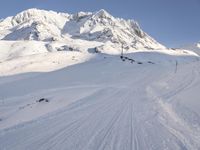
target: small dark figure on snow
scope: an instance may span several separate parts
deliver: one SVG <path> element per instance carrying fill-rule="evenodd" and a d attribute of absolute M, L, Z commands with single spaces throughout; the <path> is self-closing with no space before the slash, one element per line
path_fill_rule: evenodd
<path fill-rule="evenodd" d="M 45 98 L 42 98 L 37 101 L 38 102 L 49 102 L 49 100 Z"/>

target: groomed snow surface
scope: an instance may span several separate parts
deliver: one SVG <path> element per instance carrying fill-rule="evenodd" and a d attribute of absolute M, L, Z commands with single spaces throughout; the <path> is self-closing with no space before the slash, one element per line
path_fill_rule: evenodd
<path fill-rule="evenodd" d="M 200 71 L 200 57 L 192 51 L 177 49 L 168 49 L 156 41 L 141 29 L 137 22 L 113 17 L 104 10 L 93 12 L 81 12 L 74 14 L 60 13 L 35 9 L 30 9 L 20 13 L 15 16 L 0 20 L 0 150 L 200 150 L 200 144 Z M 124 58 L 119 58 L 123 48 Z"/>
<path fill-rule="evenodd" d="M 128 60 L 122 61 L 118 55 L 113 55 L 99 54 L 87 61 L 55 71 L 46 73 L 26 73 L 3 77 L 0 78 L 0 137 L 0 149 L 4 150 L 45 150 L 47 149 L 70 150 L 134 150 L 138 149 L 142 150 L 151 149 L 155 150 L 166 149 L 181 149 L 196 150 L 200 149 L 200 103 L 199 99 L 200 79 L 200 67 L 199 57 L 193 54 L 176 54 L 164 51 L 143 51 L 125 55 L 134 61 Z M 48 101 L 38 101 L 42 98 L 48 99 Z"/>

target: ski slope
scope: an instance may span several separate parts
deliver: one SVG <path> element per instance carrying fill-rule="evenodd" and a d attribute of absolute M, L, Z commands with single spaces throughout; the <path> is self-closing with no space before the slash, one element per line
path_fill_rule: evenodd
<path fill-rule="evenodd" d="M 158 50 L 162 49 L 166 50 L 167 48 L 155 40 L 142 30 L 137 22 L 133 20 L 127 20 L 120 18 L 114 17 L 103 9 L 95 12 L 78 12 L 74 14 L 62 13 L 51 11 L 32 8 L 32 9 L 25 10 L 15 15 L 0 20 L 0 76 L 4 76 L 32 72 L 47 72 L 57 70 L 69 66 L 87 61 L 93 58 L 95 54 L 100 53 L 115 55 L 119 55 L 123 48 L 125 53 L 131 53 L 140 50 Z"/>
<path fill-rule="evenodd" d="M 199 99 L 200 79 L 200 65 L 199 56 L 193 54 L 177 53 L 166 51 L 141 51 L 125 55 L 135 61 L 131 63 L 129 60 L 122 61 L 118 55 L 114 55 L 100 54 L 87 61 L 55 71 L 46 73 L 27 73 L 3 77 L 0 77 L 0 136 L 0 149 L 13 150 L 53 150 L 57 149 L 62 150 L 142 150 L 151 149 L 156 150 L 165 149 L 176 150 L 181 149 L 196 150 L 200 149 L 200 103 Z M 37 102 L 41 98 L 47 98 L 50 102 Z"/>
<path fill-rule="evenodd" d="M 71 14 L 35 9 L 29 9 L 12 16 L 0 20 L 0 150 L 138 150 L 187 150 L 200 150 L 200 103 L 199 99 L 200 79 L 200 60 L 197 49 L 194 52 L 182 49 L 169 49 L 155 40 L 142 30 L 136 21 L 114 17 L 103 9 L 96 12 L 79 12 L 75 14 Z M 120 58 L 123 49 L 124 58 Z"/>

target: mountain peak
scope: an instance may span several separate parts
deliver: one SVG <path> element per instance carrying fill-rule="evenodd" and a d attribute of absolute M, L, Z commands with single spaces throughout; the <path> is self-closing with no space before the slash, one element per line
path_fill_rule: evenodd
<path fill-rule="evenodd" d="M 7 40 L 29 40 L 48 41 L 52 41 L 52 39 L 62 40 L 66 40 L 70 38 L 73 40 L 78 39 L 93 42 L 100 42 L 104 45 L 112 45 L 112 47 L 120 47 L 122 43 L 127 45 L 127 49 L 150 49 L 165 48 L 149 36 L 141 29 L 137 22 L 130 20 L 116 18 L 109 14 L 106 10 L 102 9 L 96 12 L 80 12 L 71 15 L 66 13 L 58 13 L 53 11 L 49 11 L 33 8 L 20 12 L 16 16 L 4 19 L 0 23 L 0 39 Z"/>
<path fill-rule="evenodd" d="M 106 10 L 102 9 L 100 10 L 95 13 L 94 14 L 95 17 L 104 18 L 113 18 L 113 16 L 109 14 Z"/>
<path fill-rule="evenodd" d="M 13 18 L 17 23 L 21 23 L 31 18 L 40 17 L 42 17 L 40 16 L 45 14 L 46 13 L 50 13 L 47 11 L 34 8 L 32 8 L 27 10 L 26 10 L 19 13 L 15 16 Z"/>
<path fill-rule="evenodd" d="M 110 14 L 106 11 L 107 10 L 101 9 L 100 10 L 96 12 L 96 14 L 108 16 L 110 16 Z"/>
<path fill-rule="evenodd" d="M 200 48 L 200 42 L 198 42 L 197 44 L 196 42 L 196 47 L 199 48 Z"/>
<path fill-rule="evenodd" d="M 45 21 L 46 20 L 55 20 L 55 19 L 60 17 L 60 16 L 64 17 L 68 17 L 69 16 L 68 14 L 64 14 L 58 13 L 54 11 L 51 11 L 43 10 L 35 8 L 31 8 L 31 9 L 26 10 L 19 13 L 15 16 L 13 17 L 12 22 L 15 25 L 27 22 L 28 21 L 41 20 Z"/>

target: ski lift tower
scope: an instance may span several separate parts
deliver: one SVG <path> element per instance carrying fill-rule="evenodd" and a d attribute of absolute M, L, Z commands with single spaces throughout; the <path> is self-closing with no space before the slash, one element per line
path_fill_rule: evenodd
<path fill-rule="evenodd" d="M 124 57 L 124 43 L 122 43 L 121 46 L 121 54 L 120 58 L 123 59 Z"/>
<path fill-rule="evenodd" d="M 121 47 L 122 51 L 121 50 L 121 55 L 123 58 L 123 52 L 124 44 L 122 43 Z"/>

